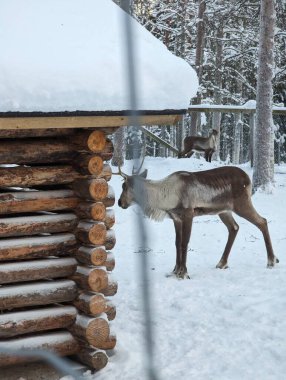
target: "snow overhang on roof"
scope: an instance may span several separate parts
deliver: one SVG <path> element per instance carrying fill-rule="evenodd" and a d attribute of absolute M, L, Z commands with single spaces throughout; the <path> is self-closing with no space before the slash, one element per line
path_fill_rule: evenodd
<path fill-rule="evenodd" d="M 46 1 L 32 0 L 0 0 L 0 45 L 1 49 L 0 66 L 0 113 L 13 112 L 44 112 L 107 111 L 111 112 L 129 110 L 129 106 L 126 73 L 123 19 L 123 11 L 110 0 L 50 0 Z M 137 53 L 136 58 L 136 66 L 138 85 L 138 109 L 159 111 L 187 109 L 191 98 L 195 95 L 198 87 L 198 80 L 195 72 L 188 63 L 170 53 L 164 45 L 132 18 Z"/>

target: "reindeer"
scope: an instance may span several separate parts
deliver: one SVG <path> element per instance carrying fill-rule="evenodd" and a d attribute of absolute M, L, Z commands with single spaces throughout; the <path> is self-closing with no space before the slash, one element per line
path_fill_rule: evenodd
<path fill-rule="evenodd" d="M 199 152 L 204 152 L 205 154 L 205 158 L 207 162 L 211 162 L 211 160 L 213 153 L 217 150 L 218 136 L 218 131 L 214 129 L 213 128 L 212 132 L 209 137 L 189 136 L 185 137 L 184 142 L 184 147 L 183 151 L 179 153 L 178 158 L 181 158 L 187 156 L 187 157 L 191 157 L 196 151 Z"/>
<path fill-rule="evenodd" d="M 155 181 L 146 179 L 147 169 L 143 173 L 129 176 L 119 170 L 119 174 L 124 178 L 121 195 L 118 201 L 119 207 L 126 209 L 134 203 L 139 204 L 146 216 L 159 222 L 166 217 L 173 219 L 176 235 L 176 263 L 172 274 L 181 279 L 189 278 L 186 265 L 187 250 L 192 228 L 193 218 L 202 215 L 213 215 L 217 214 L 228 230 L 228 239 L 222 256 L 216 267 L 222 269 L 228 268 L 228 257 L 239 228 L 232 215 L 233 212 L 249 221 L 259 228 L 263 235 L 267 252 L 267 266 L 272 267 L 280 261 L 275 257 L 273 250 L 266 219 L 260 216 L 255 209 L 251 200 L 251 181 L 247 174 L 241 169 L 236 167 L 227 166 L 198 172 L 176 171 L 163 179 Z"/>

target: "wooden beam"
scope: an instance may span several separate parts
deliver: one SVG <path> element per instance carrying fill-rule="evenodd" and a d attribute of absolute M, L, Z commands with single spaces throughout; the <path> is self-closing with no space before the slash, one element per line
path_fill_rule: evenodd
<path fill-rule="evenodd" d="M 102 350 L 98 350 L 93 348 L 87 347 L 83 347 L 85 348 L 81 348 L 81 349 L 77 356 L 81 362 L 96 370 L 99 370 L 105 367 L 108 361 L 108 357 L 104 351 Z"/>
<path fill-rule="evenodd" d="M 14 140 L 10 140 L 0 141 L 0 160 L 1 164 L 24 164 L 31 165 L 29 164 L 55 163 L 59 164 L 60 163 L 70 162 L 75 154 L 75 149 L 73 145 L 63 139 L 43 138 L 35 140 L 31 138 L 32 139 Z"/>
<path fill-rule="evenodd" d="M 51 190 L 49 191 L 20 191 L 6 192 L 0 193 L 0 214 L 5 214 L 20 213 L 40 211 L 52 211 L 59 210 L 74 209 L 78 205 L 79 201 L 78 197 L 76 197 L 73 191 L 69 190 Z M 113 193 L 111 193 L 110 197 L 112 202 Z"/>
<path fill-rule="evenodd" d="M 75 271 L 77 266 L 77 261 L 73 258 L 50 258 L 44 259 L 18 262 L 4 263 L 0 265 L 0 285 L 4 284 L 34 281 L 39 280 L 61 278 L 67 278 L 72 275 Z"/>
<path fill-rule="evenodd" d="M 148 130 L 144 127 L 139 127 L 140 131 L 141 130 L 152 139 L 160 144 L 164 146 L 172 151 L 177 154 L 179 153 L 179 150 L 171 145 L 169 144 L 165 141 L 159 137 L 155 135 L 155 134 Z"/>
<path fill-rule="evenodd" d="M 74 306 L 85 314 L 89 315 L 96 316 L 102 313 L 106 313 L 108 320 L 114 320 L 116 313 L 116 309 L 112 302 L 104 297 L 101 293 L 83 292 L 77 298 L 74 302 Z"/>
<path fill-rule="evenodd" d="M 110 333 L 109 323 L 106 318 L 105 314 L 102 314 L 97 317 L 91 317 L 80 314 L 78 314 L 75 322 L 69 329 L 73 335 L 74 335 L 85 342 L 88 343 L 94 347 L 101 349 L 101 346 L 108 340 Z"/>
<path fill-rule="evenodd" d="M 64 302 L 71 302 L 77 297 L 78 289 L 74 281 L 68 280 L 56 280 L 52 281 L 39 281 L 27 284 L 18 285 L 19 284 L 0 287 L 0 310 L 8 310 L 33 306 L 47 305 Z"/>
<path fill-rule="evenodd" d="M 46 214 L 34 216 L 13 217 L 7 218 L 0 218 L 0 238 L 5 237 L 22 236 L 31 235 L 35 235 L 47 233 L 72 232 L 78 224 L 78 220 L 76 216 L 70 212 L 66 214 L 58 214 L 46 215 Z"/>
<path fill-rule="evenodd" d="M 50 185 L 69 184 L 73 182 L 73 181 L 82 177 L 72 166 L 66 165 L 61 165 L 57 166 L 41 166 L 29 167 L 25 166 L 9 167 L 0 167 L 0 187 L 29 187 L 45 185 Z"/>
<path fill-rule="evenodd" d="M 246 107 L 242 106 L 224 105 L 209 105 L 204 104 L 200 105 L 193 105 L 188 108 L 188 113 L 195 112 L 211 112 L 232 113 L 240 113 L 251 114 L 256 113 L 256 109 L 254 108 Z M 279 114 L 286 115 L 286 107 L 273 107 L 272 109 L 272 113 L 275 114 Z"/>
<path fill-rule="evenodd" d="M 9 338 L 20 335 L 36 332 L 51 330 L 62 328 L 66 328 L 72 325 L 76 319 L 77 309 L 72 306 L 50 306 L 48 307 L 29 310 L 12 312 L 0 314 L 0 339 Z"/>
<path fill-rule="evenodd" d="M 78 244 L 74 235 L 69 233 L 65 233 L 59 234 L 45 236 L 18 238 L 4 239 L 0 239 L 0 261 L 6 261 L 23 260 L 35 258 L 44 258 L 50 256 L 63 256 L 72 255 L 76 250 Z"/>
<path fill-rule="evenodd" d="M 15 349 L 24 353 L 30 350 L 36 351 L 39 350 L 47 350 L 52 351 L 59 356 L 67 356 L 76 354 L 79 352 L 80 348 L 79 344 L 73 336 L 67 331 L 60 330 L 60 331 L 34 335 L 34 336 L 4 340 L 0 342 L 0 348 L 4 350 L 6 348 L 11 350 Z M 0 353 L 0 367 L 6 366 L 17 365 L 21 363 L 25 363 L 30 362 L 37 361 L 42 358 L 32 356 L 17 356 L 10 354 Z"/>
<path fill-rule="evenodd" d="M 131 119 L 129 116 L 82 116 L 40 117 L 0 117 L 0 129 L 42 129 L 51 128 L 55 129 L 60 128 L 92 128 L 115 127 L 126 126 L 130 125 Z M 138 125 L 173 125 L 178 123 L 183 116 L 179 114 L 170 115 L 166 114 L 167 115 L 140 115 L 138 118 Z"/>
<path fill-rule="evenodd" d="M 69 136 L 74 133 L 75 133 L 75 130 L 71 129 L 56 129 L 53 128 L 49 129 L 27 129 L 23 130 L 11 129 L 6 130 L 4 129 L 0 129 L 0 138 L 3 139 L 14 139 L 34 137 L 42 137 Z"/>

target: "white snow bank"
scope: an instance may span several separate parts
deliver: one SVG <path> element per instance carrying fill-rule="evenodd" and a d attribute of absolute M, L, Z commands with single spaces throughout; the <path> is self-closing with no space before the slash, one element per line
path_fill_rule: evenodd
<path fill-rule="evenodd" d="M 0 48 L 2 53 L 0 60 L 0 112 L 14 111 L 85 111 L 129 110 L 126 72 L 123 19 L 124 12 L 110 0 L 84 0 L 51 0 L 47 1 L 29 0 L 1 0 L 0 5 Z M 170 53 L 164 45 L 132 18 L 137 53 L 136 66 L 139 87 L 138 108 L 146 110 L 182 109 L 188 108 L 190 99 L 197 91 L 198 83 L 195 71 L 183 60 Z"/>

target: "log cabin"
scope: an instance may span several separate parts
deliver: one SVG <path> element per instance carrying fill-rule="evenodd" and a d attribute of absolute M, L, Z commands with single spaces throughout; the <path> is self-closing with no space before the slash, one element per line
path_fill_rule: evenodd
<path fill-rule="evenodd" d="M 30 10 L 19 0 L 11 0 L 0 4 L 0 25 L 7 38 L 0 42 L 1 50 L 6 52 L 0 59 L 0 301 L 0 349 L 15 348 L 19 350 L 38 349 L 49 349 L 61 356 L 72 356 L 93 370 L 99 370 L 108 364 L 108 353 L 116 347 L 116 336 L 111 332 L 110 325 L 116 314 L 116 299 L 112 301 L 119 284 L 110 276 L 117 260 L 112 251 L 116 244 L 116 218 L 112 209 L 116 196 L 110 184 L 112 176 L 110 163 L 113 153 L 112 135 L 118 128 L 130 125 L 130 112 L 123 60 L 122 29 L 118 16 L 123 16 L 123 11 L 110 0 L 102 2 L 86 1 L 84 8 L 80 0 L 69 0 L 68 7 L 57 1 L 42 2 L 31 0 Z M 138 74 L 141 84 L 139 99 L 138 125 L 178 125 L 197 89 L 197 79 L 193 69 L 181 59 L 172 55 L 165 46 L 132 19 L 138 44 Z M 0 352 L 0 367 L 13 367 L 37 359 Z M 17 25 L 13 23 L 15 6 L 18 10 Z"/>

